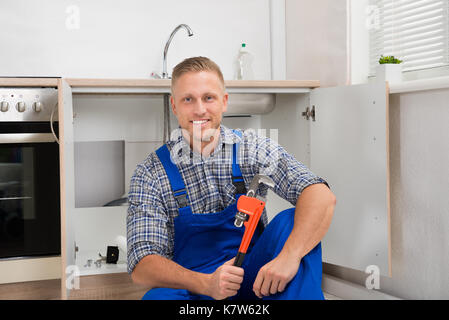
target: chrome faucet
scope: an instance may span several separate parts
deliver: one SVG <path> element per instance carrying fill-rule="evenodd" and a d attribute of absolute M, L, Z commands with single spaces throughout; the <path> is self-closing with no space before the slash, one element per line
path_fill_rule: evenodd
<path fill-rule="evenodd" d="M 167 55 L 169 46 L 175 34 L 179 29 L 184 28 L 187 30 L 188 34 L 189 37 L 193 36 L 193 33 L 191 29 L 188 25 L 184 24 L 180 24 L 173 30 L 165 46 L 163 60 L 163 66 L 162 79 L 168 79 L 170 78 L 167 72 Z"/>

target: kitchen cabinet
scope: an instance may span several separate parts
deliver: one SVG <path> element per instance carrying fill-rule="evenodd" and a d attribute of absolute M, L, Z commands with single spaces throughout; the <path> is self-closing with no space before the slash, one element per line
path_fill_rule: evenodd
<path fill-rule="evenodd" d="M 390 213 L 389 183 L 388 86 L 385 82 L 327 88 L 319 88 L 319 81 L 226 81 L 228 93 L 270 94 L 275 96 L 275 106 L 273 110 L 253 115 L 223 118 L 224 125 L 233 128 L 252 128 L 274 139 L 315 173 L 326 180 L 337 197 L 337 204 L 330 230 L 322 242 L 324 262 L 364 271 L 369 265 L 377 265 L 382 275 L 391 276 Z M 142 156 L 162 145 L 162 95 L 170 93 L 170 80 L 82 79 L 58 79 L 59 101 L 61 180 L 61 237 L 62 297 L 67 298 L 71 288 L 76 288 L 76 275 L 97 273 L 126 272 L 126 263 L 111 269 L 104 268 L 96 269 L 83 268 L 89 255 L 96 255 L 100 244 L 105 250 L 116 235 L 126 236 L 126 206 L 106 207 L 99 205 L 79 205 L 77 198 L 75 171 L 80 158 L 75 154 L 79 143 L 94 143 L 92 147 L 87 144 L 83 147 L 95 148 L 95 142 L 124 142 L 114 144 L 122 153 Z M 292 205 L 270 192 L 267 199 L 267 210 L 269 217 Z M 124 170 L 124 183 L 129 184 L 129 172 L 135 164 Z M 144 125 L 151 119 L 151 125 Z"/>
<path fill-rule="evenodd" d="M 273 111 L 249 117 L 226 118 L 222 121 L 227 127 L 252 128 L 277 136 L 279 143 L 314 172 L 327 180 L 337 197 L 337 203 L 331 227 L 323 242 L 323 261 L 363 271 L 370 265 L 377 265 L 381 274 L 391 276 L 391 258 L 389 204 L 388 129 L 388 85 L 382 82 L 360 85 L 329 88 L 319 88 L 316 81 L 228 81 L 226 85 L 229 93 L 266 93 L 276 95 L 276 104 Z M 69 149 L 65 159 L 67 183 L 72 184 L 66 187 L 70 192 L 66 194 L 67 202 L 65 215 L 69 221 L 77 210 L 92 210 L 105 217 L 114 210 L 122 210 L 121 215 L 125 227 L 126 207 L 76 209 L 73 203 L 73 162 L 73 142 L 67 137 L 73 137 L 73 97 L 79 94 L 107 95 L 110 100 L 112 95 L 162 95 L 170 92 L 168 80 L 122 80 L 68 79 L 62 81 L 64 93 L 64 130 L 66 134 L 64 147 Z M 65 261 L 67 265 L 74 264 L 74 224 L 68 223 L 65 227 L 66 243 Z M 267 210 L 271 215 L 291 205 L 271 192 L 268 197 Z M 91 105 L 91 117 L 116 117 L 105 111 L 100 115 L 96 114 L 95 105 Z M 163 108 L 161 103 L 160 107 L 147 111 L 160 117 L 156 109 Z M 154 141 L 151 149 L 156 149 L 163 141 Z M 130 134 L 117 126 L 118 131 L 122 130 L 124 135 Z M 84 113 L 83 118 L 88 123 L 88 115 Z M 86 127 L 82 127 L 85 133 L 90 130 Z"/>

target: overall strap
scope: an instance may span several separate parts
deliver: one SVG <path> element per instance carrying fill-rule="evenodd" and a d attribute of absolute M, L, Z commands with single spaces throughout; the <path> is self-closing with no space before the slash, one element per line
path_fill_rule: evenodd
<path fill-rule="evenodd" d="M 164 168 L 167 175 L 176 200 L 179 208 L 181 208 L 189 206 L 188 197 L 183 179 L 176 165 L 172 162 L 170 154 L 166 144 L 157 149 L 156 153 L 160 160 Z M 237 159 L 239 148 L 239 143 L 235 143 L 233 146 L 233 151 L 232 158 L 233 156 L 232 169 L 232 182 L 236 189 L 236 195 L 246 194 L 247 192 L 241 171 Z M 232 131 L 240 137 L 242 137 L 242 133 L 236 129 Z"/>
<path fill-rule="evenodd" d="M 232 182 L 233 184 L 236 188 L 236 195 L 239 194 L 246 194 L 247 192 L 241 171 L 237 160 L 238 156 L 239 147 L 239 143 L 234 143 L 233 146 L 233 151 L 232 155 L 233 159 L 232 166 Z M 242 133 L 240 131 L 233 129 L 233 132 L 239 136 L 240 138 L 242 137 Z"/>
<path fill-rule="evenodd" d="M 188 202 L 188 197 L 183 179 L 176 165 L 172 161 L 170 156 L 170 152 L 165 144 L 157 149 L 156 153 L 160 160 L 164 168 L 167 175 L 179 208 L 185 207 L 189 205 Z"/>

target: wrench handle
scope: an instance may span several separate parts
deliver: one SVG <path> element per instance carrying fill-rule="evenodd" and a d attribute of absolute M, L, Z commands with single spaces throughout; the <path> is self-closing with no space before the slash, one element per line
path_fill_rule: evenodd
<path fill-rule="evenodd" d="M 239 199 L 237 203 L 237 210 L 248 215 L 248 219 L 244 223 L 245 230 L 239 249 L 238 253 L 234 262 L 234 265 L 239 267 L 242 265 L 245 255 L 250 244 L 264 208 L 265 202 L 253 197 L 249 197 L 242 195 Z"/>
<path fill-rule="evenodd" d="M 243 263 L 245 255 L 247 254 L 245 253 L 243 253 L 239 251 L 236 257 L 235 258 L 234 262 L 234 266 L 241 267 Z"/>

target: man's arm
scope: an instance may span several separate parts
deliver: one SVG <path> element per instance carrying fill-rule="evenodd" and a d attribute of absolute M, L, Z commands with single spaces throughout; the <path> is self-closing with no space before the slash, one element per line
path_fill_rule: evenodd
<path fill-rule="evenodd" d="M 243 277 L 244 272 L 242 268 L 233 266 L 233 258 L 221 266 L 212 274 L 206 274 L 192 271 L 181 266 L 171 260 L 158 255 L 148 255 L 141 259 L 134 269 L 131 275 L 133 282 L 149 286 L 153 288 L 161 287 L 179 289 L 185 289 L 196 294 L 206 295 L 218 299 L 223 299 L 236 294 L 240 287 Z"/>
<path fill-rule="evenodd" d="M 180 289 L 186 289 L 194 293 L 201 294 L 206 294 L 205 289 L 207 286 L 208 279 L 206 274 L 198 273 L 187 269 L 167 258 L 154 254 L 148 255 L 141 259 L 134 269 L 131 275 L 133 281 L 140 284 L 146 285 L 152 288 L 161 287 Z"/>
<path fill-rule="evenodd" d="M 162 192 L 153 169 L 139 164 L 131 180 L 129 197 L 129 204 L 127 220 L 128 255 L 128 270 L 134 282 L 154 288 L 160 287 L 164 288 L 185 289 L 193 293 L 207 295 L 219 300 L 236 294 L 243 279 L 243 269 L 232 266 L 232 260 L 221 266 L 212 274 L 203 274 L 186 269 L 169 259 L 170 245 L 170 233 L 168 229 L 168 217 L 164 207 L 164 202 L 160 196 Z"/>
<path fill-rule="evenodd" d="M 301 259 L 317 245 L 325 235 L 330 225 L 336 203 L 336 198 L 327 186 L 321 183 L 311 185 L 305 188 L 298 198 L 296 205 L 294 220 L 294 225 L 291 233 L 278 256 L 260 269 L 253 286 L 253 290 L 258 297 L 266 296 L 272 294 L 283 291 L 288 283 L 297 274 Z"/>

